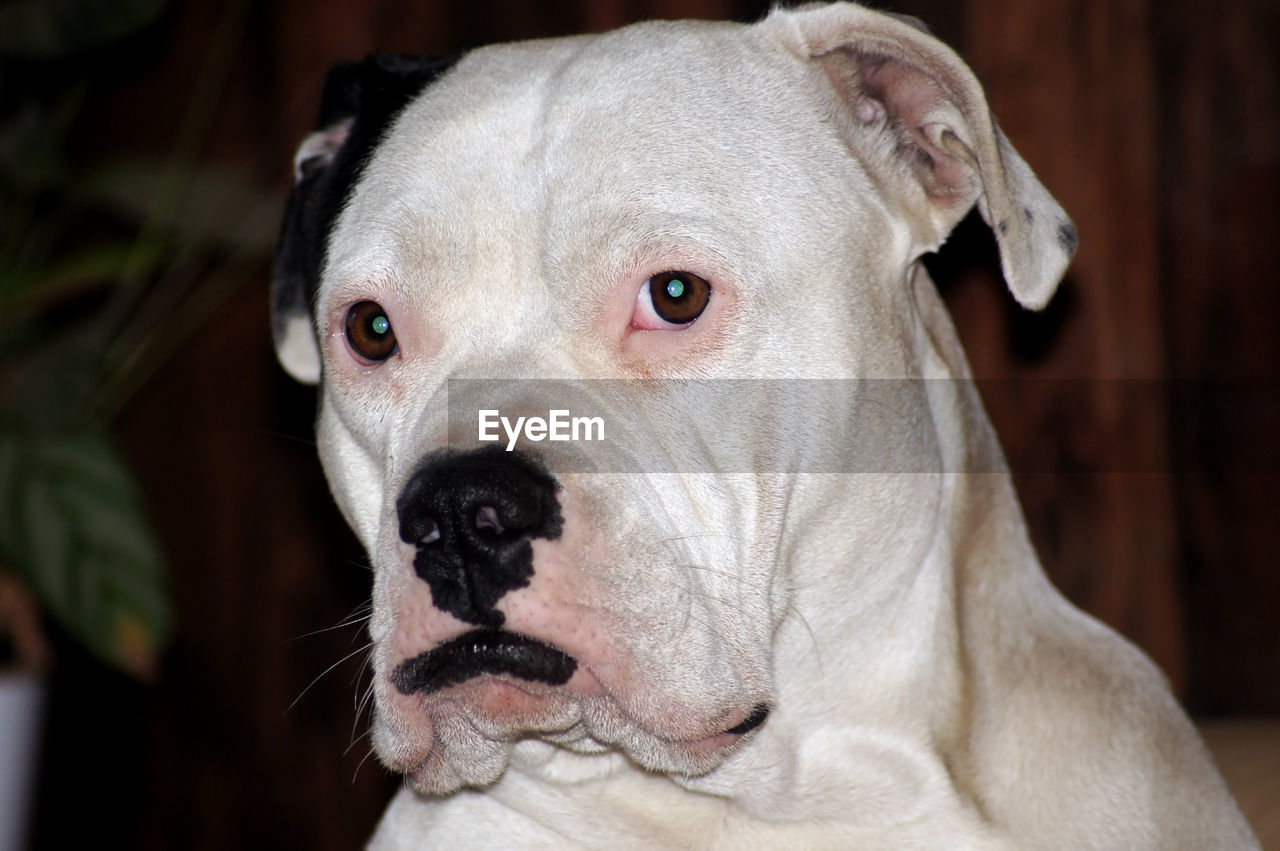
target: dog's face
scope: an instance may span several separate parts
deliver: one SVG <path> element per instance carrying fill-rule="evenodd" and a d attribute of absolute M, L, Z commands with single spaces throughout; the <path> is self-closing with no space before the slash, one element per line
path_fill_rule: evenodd
<path fill-rule="evenodd" d="M 709 402 L 700 394 L 721 379 L 904 378 L 949 374 L 930 341 L 918 296 L 918 262 L 978 199 L 1000 240 L 1010 284 L 1024 304 L 1046 300 L 1075 240 L 1066 219 L 993 127 L 973 78 L 946 49 L 908 25 L 849 5 L 775 14 L 759 25 L 645 24 L 603 36 L 483 48 L 450 65 L 388 57 L 341 69 L 330 84 L 320 130 L 303 144 L 276 272 L 276 328 L 281 360 L 296 377 L 321 383 L 318 445 L 335 496 L 374 564 L 374 744 L 380 758 L 426 792 L 494 782 L 519 742 L 539 740 L 584 754 L 616 749 L 647 770 L 702 776 L 742 749 L 792 693 L 791 672 L 827 634 L 869 650 L 853 612 L 897 586 L 931 544 L 928 525 L 904 521 L 904 509 L 928 515 L 939 498 L 937 477 L 878 475 L 835 481 L 807 461 L 839 455 L 848 431 L 817 428 L 770 383 L 748 410 Z M 564 442 L 486 443 L 449 414 L 491 407 L 512 421 L 561 407 L 600 418 L 609 437 L 607 461 L 582 461 L 582 447 Z M 934 412 L 918 382 L 895 400 L 906 427 L 892 447 L 923 471 L 942 469 Z M 687 465 L 690 458 L 721 454 L 715 473 Z"/>

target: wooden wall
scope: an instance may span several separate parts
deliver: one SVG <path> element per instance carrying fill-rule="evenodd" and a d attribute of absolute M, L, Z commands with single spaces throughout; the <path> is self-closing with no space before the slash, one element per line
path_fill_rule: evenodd
<path fill-rule="evenodd" d="M 968 58 L 986 84 L 1001 126 L 1078 223 L 1082 248 L 1057 301 L 1044 315 L 1021 312 L 1004 289 L 986 229 L 967 221 L 932 267 L 954 313 L 1015 468 L 1034 536 L 1051 576 L 1074 600 L 1128 634 L 1159 661 L 1190 706 L 1203 713 L 1280 713 L 1280 633 L 1272 613 L 1280 602 L 1277 435 L 1280 327 L 1276 265 L 1280 231 L 1277 9 L 1269 0 L 1229 0 L 1219 5 L 1141 0 L 904 0 L 894 8 L 922 17 Z M 369 760 L 354 705 L 364 686 L 360 656 L 326 670 L 364 644 L 359 625 L 340 626 L 368 596 L 369 576 L 363 556 L 331 505 L 309 441 L 314 398 L 275 368 L 267 335 L 265 265 L 229 283 L 209 322 L 166 361 L 120 421 L 120 437 L 139 470 L 171 562 L 178 631 L 158 682 L 145 686 L 124 681 L 64 646 L 54 684 L 36 847 L 61 848 L 105 837 L 135 848 L 357 847 L 396 783 Z M 122 151 L 162 155 L 174 144 L 178 120 L 213 56 L 225 62 L 195 151 L 200 161 L 230 166 L 283 198 L 293 145 L 309 129 L 324 71 L 332 61 L 380 49 L 448 53 L 485 41 L 598 29 L 649 16 L 755 17 L 764 3 L 723 0 L 564 0 L 556 3 L 294 0 L 260 3 L 193 0 L 172 4 L 159 25 L 101 71 L 77 134 L 84 163 Z"/>

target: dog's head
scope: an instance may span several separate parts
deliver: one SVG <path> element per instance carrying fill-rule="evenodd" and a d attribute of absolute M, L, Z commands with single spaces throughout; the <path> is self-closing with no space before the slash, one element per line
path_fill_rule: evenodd
<path fill-rule="evenodd" d="M 817 485 L 806 460 L 846 452 L 847 430 L 813 428 L 815 411 L 838 423 L 847 411 L 796 403 L 780 379 L 912 378 L 964 370 L 955 352 L 929 353 L 936 304 L 921 305 L 919 262 L 976 203 L 997 236 L 1010 289 L 1025 306 L 1047 301 L 1075 246 L 1072 225 L 995 127 L 975 78 L 951 51 L 912 25 L 847 4 L 776 12 L 759 24 L 649 23 L 598 36 L 488 47 L 449 63 L 386 55 L 336 69 L 326 88 L 319 129 L 301 145 L 275 272 L 274 317 L 279 359 L 297 379 L 322 385 L 317 439 L 333 493 L 374 563 L 375 749 L 384 762 L 430 793 L 494 782 L 515 752 L 536 761 L 546 741 L 576 753 L 620 752 L 643 768 L 687 777 L 706 774 L 746 747 L 771 713 L 825 700 L 815 679 L 842 671 L 810 669 L 813 645 L 833 634 L 863 648 L 857 614 L 924 558 L 933 536 L 901 516 L 937 507 L 936 478 L 893 475 Z M 890 406 L 910 424 L 886 443 L 924 470 L 938 469 L 937 412 L 915 382 Z M 511 425 L 541 415 L 545 437 L 558 408 L 600 419 L 609 454 L 586 457 L 581 445 L 527 439 L 509 452 Z M 489 415 L 494 444 L 450 414 Z M 725 399 L 707 400 L 710 386 L 733 387 Z M 738 397 L 744 379 L 768 379 Z"/>

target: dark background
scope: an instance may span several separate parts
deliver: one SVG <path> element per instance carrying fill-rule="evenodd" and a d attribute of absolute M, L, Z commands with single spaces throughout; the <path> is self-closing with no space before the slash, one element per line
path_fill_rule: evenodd
<path fill-rule="evenodd" d="M 1160 662 L 1182 699 L 1200 716 L 1280 714 L 1279 515 L 1278 417 L 1280 200 L 1280 8 L 1271 0 L 1228 0 L 1218 3 L 1087 0 L 903 0 L 892 8 L 919 16 L 974 65 L 1006 133 L 1079 225 L 1081 251 L 1056 302 L 1043 315 L 1020 312 L 1001 283 L 991 238 L 982 226 L 967 222 L 933 265 L 1011 457 L 1037 545 L 1050 574 L 1072 599 L 1127 634 Z M 259 261 L 194 268 L 195 329 L 170 351 L 155 353 L 151 377 L 116 420 L 116 432 L 139 475 L 168 558 L 177 629 L 156 680 L 144 685 L 102 668 L 64 639 L 58 642 L 35 829 L 41 849 L 107 843 L 134 848 L 353 848 L 364 839 L 397 781 L 365 756 L 361 624 L 341 626 L 366 599 L 371 578 L 363 555 L 333 508 L 312 446 L 313 391 L 293 385 L 274 364 L 267 326 L 268 263 Z M 146 31 L 86 56 L 95 70 L 73 133 L 73 161 L 84 168 L 117 156 L 173 157 L 228 169 L 277 204 L 287 192 L 293 148 L 310 127 L 327 66 L 377 49 L 445 54 L 490 41 L 598 30 L 649 17 L 759 17 L 765 3 L 724 0 L 566 0 L 557 3 L 292 0 L 261 2 L 173 1 Z M 1151 379 L 1154 403 L 1132 405 L 1134 379 Z"/>

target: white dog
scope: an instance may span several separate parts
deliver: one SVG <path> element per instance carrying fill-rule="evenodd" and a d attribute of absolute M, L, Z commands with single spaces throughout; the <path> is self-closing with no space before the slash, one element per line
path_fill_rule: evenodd
<path fill-rule="evenodd" d="M 383 56 L 334 70 L 317 131 L 303 143 L 277 261 L 274 304 L 279 358 L 296 378 L 321 384 L 318 447 L 333 493 L 373 561 L 374 748 L 385 765 L 408 777 L 371 843 L 378 848 L 1255 848 L 1257 843 L 1158 670 L 1132 646 L 1067 603 L 1044 578 L 956 335 L 921 262 L 975 204 L 994 231 L 1012 295 L 1030 309 L 1047 303 L 1076 246 L 1075 228 L 996 127 L 974 75 L 950 50 L 906 21 L 842 3 L 775 12 L 759 24 L 648 23 L 597 36 L 486 47 L 451 63 Z M 564 439 L 573 426 L 595 427 L 598 444 Z"/>

